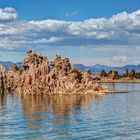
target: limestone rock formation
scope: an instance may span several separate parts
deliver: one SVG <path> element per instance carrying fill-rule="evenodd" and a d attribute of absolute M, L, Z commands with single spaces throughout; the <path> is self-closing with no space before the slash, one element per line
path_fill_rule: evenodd
<path fill-rule="evenodd" d="M 5 89 L 5 68 L 1 63 L 0 65 L 0 93 L 3 93 Z"/>
<path fill-rule="evenodd" d="M 109 73 L 108 77 L 113 80 L 120 78 L 119 77 L 118 71 L 114 70 L 111 70 Z"/>
<path fill-rule="evenodd" d="M 115 80 L 120 78 L 118 71 L 114 70 L 110 70 L 108 73 L 104 70 L 103 69 L 100 75 L 101 79 L 105 80 L 103 79 L 108 80 Z"/>
<path fill-rule="evenodd" d="M 140 79 L 140 72 L 136 72 L 135 69 L 133 69 L 130 71 L 127 69 L 126 69 L 124 77 L 127 79 L 132 79 L 130 80 L 136 79 Z"/>
<path fill-rule="evenodd" d="M 30 51 L 27 52 L 28 54 L 23 63 L 24 70 L 20 70 L 15 64 L 9 71 L 6 72 L 6 89 L 11 92 L 17 92 L 23 94 L 49 94 L 53 95 L 58 94 L 86 94 L 90 93 L 97 94 L 105 92 L 109 90 L 106 87 L 102 86 L 98 83 L 95 84 L 94 79 L 94 78 L 89 70 L 87 70 L 83 73 L 79 70 L 71 67 L 71 66 L 70 62 L 68 58 L 61 58 L 61 56 L 57 54 L 54 60 L 54 61 L 49 62 L 47 57 L 45 57 L 30 50 Z"/>

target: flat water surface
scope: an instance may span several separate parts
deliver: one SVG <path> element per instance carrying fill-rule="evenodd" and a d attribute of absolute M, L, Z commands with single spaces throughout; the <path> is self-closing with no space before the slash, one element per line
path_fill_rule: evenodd
<path fill-rule="evenodd" d="M 101 97 L 85 96 L 63 96 L 61 97 L 57 96 L 53 97 L 45 96 L 46 97 L 38 96 L 31 96 L 21 97 L 17 95 L 0 95 L 0 140 L 64 140 L 62 139 L 71 140 L 81 139 L 88 140 L 135 140 L 140 140 L 140 84 L 122 83 L 117 83 L 115 84 L 107 84 L 110 89 L 122 91 L 129 91 L 129 93 L 123 94 L 112 94 L 105 96 Z"/>

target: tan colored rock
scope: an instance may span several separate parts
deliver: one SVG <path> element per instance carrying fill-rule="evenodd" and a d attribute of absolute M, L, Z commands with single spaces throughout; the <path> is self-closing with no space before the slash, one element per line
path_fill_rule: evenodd
<path fill-rule="evenodd" d="M 0 65 L 0 93 L 3 93 L 5 90 L 5 68 L 1 63 Z"/>
<path fill-rule="evenodd" d="M 59 55 L 56 55 L 55 59 L 49 63 L 47 57 L 45 57 L 32 51 L 33 50 L 29 50 L 27 53 L 29 54 L 27 56 L 24 60 L 23 64 L 24 70 L 21 71 L 15 64 L 6 74 L 6 89 L 13 92 L 17 92 L 23 94 L 48 94 L 52 95 L 61 94 L 80 94 L 99 93 L 104 92 L 104 87 L 99 84 L 95 84 L 94 79 L 89 70 L 87 70 L 83 73 L 79 70 L 71 67 L 71 66 L 70 62 L 68 58 L 63 58 Z"/>
<path fill-rule="evenodd" d="M 109 72 L 108 78 L 114 80 L 119 78 L 119 76 L 118 71 L 113 70 Z"/>

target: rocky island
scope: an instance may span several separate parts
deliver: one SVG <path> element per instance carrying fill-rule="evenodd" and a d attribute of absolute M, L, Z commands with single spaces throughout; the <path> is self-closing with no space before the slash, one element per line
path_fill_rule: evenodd
<path fill-rule="evenodd" d="M 24 59 L 23 64 L 23 69 L 21 69 L 15 64 L 7 71 L 5 71 L 4 65 L 0 65 L 0 88 L 2 92 L 6 91 L 15 93 L 26 94 L 30 94 L 34 95 L 39 94 L 60 95 L 65 94 L 93 94 L 102 95 L 108 92 L 109 92 L 108 88 L 104 86 L 103 87 L 100 83 L 96 83 L 94 78 L 90 71 L 86 69 L 83 73 L 78 69 L 72 67 L 68 58 L 63 58 L 59 55 L 56 55 L 55 59 L 53 61 L 49 62 L 48 58 L 39 54 L 36 53 L 31 50 L 30 49 L 27 53 L 27 57 Z"/>

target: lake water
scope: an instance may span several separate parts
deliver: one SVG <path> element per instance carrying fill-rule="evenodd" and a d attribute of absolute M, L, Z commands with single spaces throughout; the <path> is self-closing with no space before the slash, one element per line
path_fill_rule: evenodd
<path fill-rule="evenodd" d="M 78 139 L 91 140 L 138 140 L 140 139 L 140 84 L 123 84 L 118 83 L 107 85 L 112 89 L 117 90 L 130 91 L 126 94 L 112 94 L 105 96 L 101 97 L 85 96 L 69 96 L 57 97 L 59 96 L 51 97 L 47 96 L 43 97 L 39 96 L 33 97 L 31 96 L 21 97 L 17 95 L 0 95 L 0 140 L 64 140 L 62 139 L 70 140 L 74 140 Z"/>

